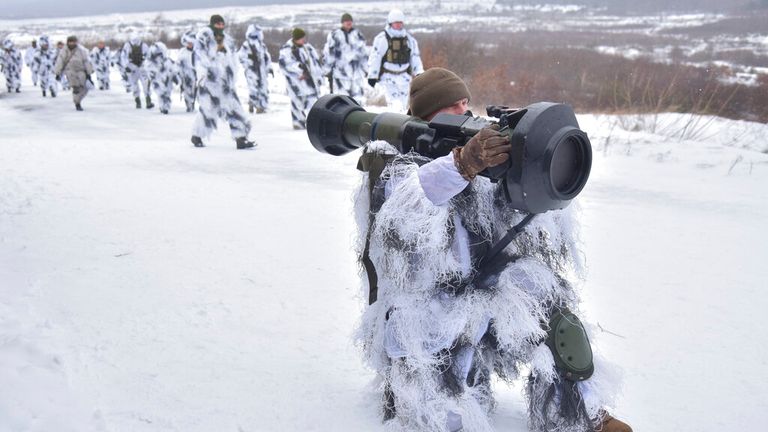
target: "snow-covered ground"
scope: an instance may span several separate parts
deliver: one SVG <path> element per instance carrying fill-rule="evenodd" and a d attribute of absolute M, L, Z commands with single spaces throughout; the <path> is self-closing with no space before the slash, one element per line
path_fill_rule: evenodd
<path fill-rule="evenodd" d="M 286 96 L 273 93 L 273 111 L 252 119 L 257 150 L 236 151 L 223 126 L 206 149 L 195 149 L 188 143 L 193 116 L 185 113 L 177 99 L 170 115 L 137 109 L 118 83 L 108 92 L 93 92 L 84 102 L 86 112 L 75 112 L 68 92 L 53 100 L 43 99 L 25 75 L 24 93 L 0 95 L 0 400 L 0 431 L 236 431 L 381 431 L 379 397 L 350 337 L 363 306 L 353 251 L 352 190 L 357 183 L 356 154 L 335 158 L 314 151 L 303 132 L 291 130 Z M 590 274 L 583 292 L 588 318 L 605 330 L 595 344 L 626 371 L 625 393 L 614 414 L 629 421 L 639 431 L 679 431 L 714 432 L 752 430 L 768 422 L 768 324 L 764 318 L 768 272 L 768 125 L 670 114 L 657 117 L 580 116 L 581 125 L 592 137 L 596 157 L 592 177 L 581 197 L 583 236 Z M 499 431 L 525 431 L 525 409 L 519 387 L 497 383 L 498 406 L 492 418 Z"/>

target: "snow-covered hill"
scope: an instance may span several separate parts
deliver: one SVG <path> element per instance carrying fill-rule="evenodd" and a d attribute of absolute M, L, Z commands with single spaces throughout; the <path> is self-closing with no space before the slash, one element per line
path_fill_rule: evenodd
<path fill-rule="evenodd" d="M 302 131 L 292 131 L 286 97 L 275 93 L 273 112 L 253 118 L 257 150 L 236 151 L 224 126 L 207 149 L 194 149 L 189 142 L 192 119 L 176 101 L 170 116 L 135 108 L 118 83 L 112 91 L 93 93 L 84 101 L 85 113 L 74 112 L 68 92 L 53 100 L 42 98 L 25 77 L 24 93 L 0 97 L 0 392 L 0 431 L 381 431 L 379 397 L 350 337 L 363 305 L 352 246 L 354 230 L 350 198 L 357 179 L 355 154 L 335 158 L 315 152 Z M 597 346 L 626 371 L 625 394 L 615 413 L 639 430 L 712 432 L 752 430 L 768 421 L 768 379 L 765 310 L 768 248 L 768 162 L 766 125 L 689 116 L 623 117 L 583 115 L 579 119 L 595 145 L 594 173 L 581 198 L 583 234 L 590 274 L 584 293 L 588 318 L 604 329 Z M 497 383 L 498 405 L 493 420 L 499 431 L 525 431 L 525 408 L 518 388 Z"/>

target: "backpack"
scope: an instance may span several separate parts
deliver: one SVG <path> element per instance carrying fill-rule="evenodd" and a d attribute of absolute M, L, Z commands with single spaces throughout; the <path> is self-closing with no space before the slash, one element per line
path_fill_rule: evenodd
<path fill-rule="evenodd" d="M 137 45 L 130 44 L 131 46 L 131 50 L 129 54 L 129 58 L 130 62 L 137 66 L 141 66 L 143 63 L 144 57 L 141 44 Z"/>
<path fill-rule="evenodd" d="M 396 64 L 409 64 L 411 56 L 411 49 L 409 46 L 407 36 L 399 37 L 391 37 L 388 33 L 384 32 L 387 38 L 388 47 L 383 60 L 386 62 Z"/>

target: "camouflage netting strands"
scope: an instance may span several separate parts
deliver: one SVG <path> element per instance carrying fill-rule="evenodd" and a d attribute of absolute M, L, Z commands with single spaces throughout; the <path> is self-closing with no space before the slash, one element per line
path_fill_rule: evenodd
<path fill-rule="evenodd" d="M 573 285 L 581 278 L 582 262 L 577 242 L 573 207 L 538 215 L 504 252 L 506 258 L 480 275 L 472 268 L 486 250 L 526 216 L 507 205 L 499 186 L 480 176 L 442 206 L 434 204 L 426 195 L 421 174 L 431 161 L 415 154 L 400 155 L 385 142 L 370 143 L 364 151 L 395 155 L 376 182 L 371 196 L 365 173 L 355 203 L 359 230 L 358 252 L 362 253 L 366 238 L 370 238 L 370 256 L 378 275 L 378 299 L 366 309 L 356 336 L 368 363 L 381 376 L 389 415 L 405 430 L 432 431 L 493 431 L 488 415 L 494 404 L 490 381 L 493 372 L 510 381 L 520 377 L 522 365 L 529 366 L 527 400 L 530 410 L 529 424 L 533 431 L 560 432 L 588 432 L 604 407 L 611 404 L 617 381 L 599 357 L 595 358 L 596 373 L 587 380 L 576 383 L 561 379 L 546 339 L 545 324 L 553 310 L 563 306 L 577 312 L 578 294 Z"/>

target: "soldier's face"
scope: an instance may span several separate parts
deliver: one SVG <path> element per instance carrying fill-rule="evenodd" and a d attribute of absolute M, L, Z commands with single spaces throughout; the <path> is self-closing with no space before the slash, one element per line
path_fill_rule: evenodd
<path fill-rule="evenodd" d="M 468 110 L 468 104 L 469 100 L 466 98 L 458 101 L 452 105 L 448 107 L 442 109 L 436 112 L 425 120 L 430 121 L 436 114 L 443 113 L 459 115 L 464 115 Z"/>
<path fill-rule="evenodd" d="M 224 30 L 225 28 L 225 23 L 221 22 L 218 22 L 214 24 L 214 27 L 219 30 Z"/>
<path fill-rule="evenodd" d="M 404 25 L 403 22 L 394 22 L 390 24 L 393 29 L 396 30 L 402 30 Z"/>
<path fill-rule="evenodd" d="M 343 22 L 342 21 L 342 26 L 345 30 L 349 30 L 352 29 L 353 25 L 353 21 L 352 20 L 348 20 Z"/>
<path fill-rule="evenodd" d="M 76 42 L 67 42 L 67 47 L 71 50 L 75 48 L 77 44 Z"/>
<path fill-rule="evenodd" d="M 187 48 L 192 49 L 194 45 L 192 42 L 188 42 L 190 43 L 187 43 Z"/>
<path fill-rule="evenodd" d="M 306 37 L 301 37 L 303 38 L 294 41 L 295 44 L 299 46 L 303 46 L 306 42 Z"/>
<path fill-rule="evenodd" d="M 98 48 L 101 49 L 105 48 L 105 43 L 101 42 L 98 43 Z"/>

